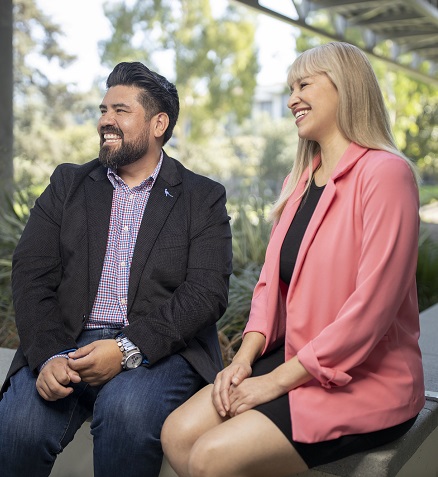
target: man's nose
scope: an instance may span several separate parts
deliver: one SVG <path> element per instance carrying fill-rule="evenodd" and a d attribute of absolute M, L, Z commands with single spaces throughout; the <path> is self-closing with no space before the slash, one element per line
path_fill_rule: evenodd
<path fill-rule="evenodd" d="M 115 124 L 115 120 L 114 115 L 107 111 L 108 112 L 102 113 L 102 114 L 99 119 L 99 125 L 100 127 L 108 125 L 113 125 Z"/>

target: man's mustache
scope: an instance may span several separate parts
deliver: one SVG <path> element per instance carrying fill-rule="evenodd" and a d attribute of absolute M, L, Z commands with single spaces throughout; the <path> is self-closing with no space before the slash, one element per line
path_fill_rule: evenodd
<path fill-rule="evenodd" d="M 101 135 L 109 133 L 110 134 L 116 134 L 120 136 L 123 140 L 123 132 L 119 129 L 115 127 L 111 126 L 104 126 L 100 128 L 100 133 Z"/>

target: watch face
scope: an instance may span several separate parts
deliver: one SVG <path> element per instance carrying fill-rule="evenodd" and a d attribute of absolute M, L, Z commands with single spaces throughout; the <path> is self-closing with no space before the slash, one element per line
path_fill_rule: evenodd
<path fill-rule="evenodd" d="M 125 365 L 127 369 L 133 369 L 138 367 L 142 364 L 143 358 L 142 354 L 137 352 L 127 357 Z"/>

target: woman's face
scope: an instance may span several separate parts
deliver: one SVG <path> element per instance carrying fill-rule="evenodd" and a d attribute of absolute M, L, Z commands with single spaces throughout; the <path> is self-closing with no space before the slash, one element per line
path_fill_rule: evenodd
<path fill-rule="evenodd" d="M 326 74 L 318 74 L 306 77 L 294 83 L 291 88 L 291 94 L 288 102 L 288 106 L 296 119 L 295 123 L 298 129 L 298 133 L 299 137 L 318 142 L 321 145 L 340 134 L 337 124 L 336 118 L 339 99 L 337 90 Z"/>

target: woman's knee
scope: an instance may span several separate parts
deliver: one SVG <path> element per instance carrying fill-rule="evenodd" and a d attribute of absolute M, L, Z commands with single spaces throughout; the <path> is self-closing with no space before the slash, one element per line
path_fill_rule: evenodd
<path fill-rule="evenodd" d="M 193 477 L 222 477 L 230 475 L 227 466 L 227 447 L 226 436 L 220 436 L 217 432 L 204 434 L 196 441 L 192 447 L 188 459 L 188 464 L 189 474 Z"/>
<path fill-rule="evenodd" d="M 192 415 L 185 413 L 182 409 L 178 408 L 169 415 L 165 421 L 161 431 L 161 442 L 165 454 L 169 455 L 177 451 L 182 448 L 186 449 L 191 447 L 197 438 L 198 437 L 196 421 Z"/>
<path fill-rule="evenodd" d="M 161 433 L 161 442 L 163 450 L 166 455 L 170 454 L 173 448 L 174 448 L 173 444 L 173 440 L 175 437 L 175 429 L 178 429 L 177 435 L 180 436 L 180 429 L 175 426 L 175 420 L 172 413 L 165 421 L 162 428 Z M 180 438 L 178 436 L 178 441 Z"/>

